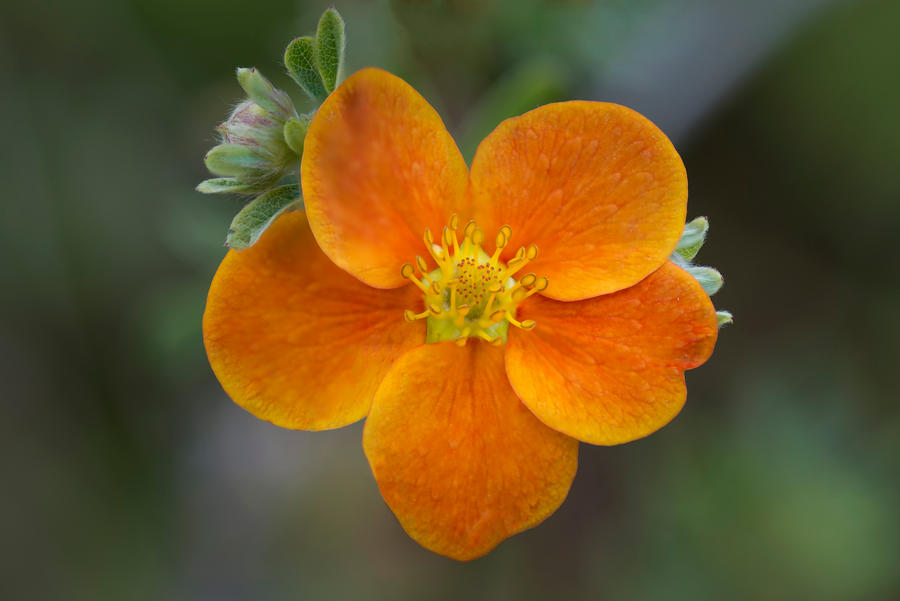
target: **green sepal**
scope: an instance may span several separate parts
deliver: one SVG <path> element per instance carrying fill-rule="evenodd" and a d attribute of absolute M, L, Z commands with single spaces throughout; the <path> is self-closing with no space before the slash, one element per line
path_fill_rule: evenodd
<path fill-rule="evenodd" d="M 682 236 L 677 245 L 675 251 L 679 256 L 687 262 L 692 261 L 703 245 L 710 226 L 706 217 L 699 217 L 685 224 Z"/>
<path fill-rule="evenodd" d="M 275 188 L 259 196 L 244 207 L 235 217 L 231 224 L 226 240 L 226 245 L 237 250 L 243 250 L 255 244 L 263 233 L 274 221 L 277 217 L 291 209 L 299 206 L 302 202 L 298 185 L 293 184 Z"/>
<path fill-rule="evenodd" d="M 323 81 L 325 90 L 330 93 L 334 90 L 341 79 L 342 72 L 345 40 L 345 27 L 344 22 L 337 10 L 332 7 L 323 13 L 318 24 L 316 38 L 316 46 L 319 72 Z"/>
<path fill-rule="evenodd" d="M 282 118 L 294 114 L 293 106 L 287 94 L 277 89 L 255 68 L 238 68 L 235 73 L 239 84 L 246 94 L 248 98 L 269 112 Z"/>
<path fill-rule="evenodd" d="M 302 157 L 302 153 L 306 134 L 308 130 L 309 120 L 304 117 L 296 117 L 288 120 L 285 124 L 283 130 L 284 139 L 287 144 L 298 156 Z"/>
<path fill-rule="evenodd" d="M 217 193 L 250 193 L 255 191 L 255 186 L 243 180 L 236 178 L 215 178 L 208 179 L 200 183 L 195 189 L 199 192 L 208 194 Z"/>
<path fill-rule="evenodd" d="M 711 296 L 717 292 L 722 286 L 724 282 L 722 275 L 715 269 L 710 267 L 696 266 L 688 266 L 684 269 L 697 280 L 703 288 L 706 293 Z"/>
<path fill-rule="evenodd" d="M 732 314 L 728 311 L 724 310 L 720 310 L 715 312 L 716 314 L 718 327 L 722 327 L 733 323 L 733 318 Z"/>
<path fill-rule="evenodd" d="M 215 175 L 227 177 L 232 176 L 254 176 L 267 165 L 265 159 L 250 147 L 233 143 L 231 144 L 221 144 L 211 149 L 204 158 L 205 164 L 209 171 Z"/>
<path fill-rule="evenodd" d="M 328 95 L 319 72 L 316 44 L 316 40 L 311 35 L 294 39 L 286 48 L 284 59 L 285 65 L 292 79 L 312 98 L 320 104 Z"/>

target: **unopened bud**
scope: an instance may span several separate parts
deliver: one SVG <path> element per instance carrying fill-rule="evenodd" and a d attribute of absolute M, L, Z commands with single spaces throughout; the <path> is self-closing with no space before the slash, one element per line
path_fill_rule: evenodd
<path fill-rule="evenodd" d="M 294 149 L 301 132 L 295 132 L 292 145 L 287 143 L 284 124 L 299 119 L 292 103 L 287 94 L 277 89 L 256 69 L 240 68 L 237 72 L 237 79 L 248 98 L 236 106 L 226 121 L 217 127 L 222 140 L 221 144 L 212 149 L 205 158 L 206 167 L 215 175 L 230 178 L 227 185 L 200 185 L 198 190 L 211 193 L 231 191 L 249 193 L 262 192 L 272 187 L 290 171 L 297 168 L 301 153 Z"/>

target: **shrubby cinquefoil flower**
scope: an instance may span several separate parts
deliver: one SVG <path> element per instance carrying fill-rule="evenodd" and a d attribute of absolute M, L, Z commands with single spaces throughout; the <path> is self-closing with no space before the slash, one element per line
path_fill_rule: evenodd
<path fill-rule="evenodd" d="M 695 278 L 669 260 L 683 231 L 688 188 L 684 166 L 671 142 L 648 119 L 620 105 L 577 101 L 548 105 L 502 123 L 480 146 L 469 169 L 434 109 L 405 82 L 379 69 L 366 69 L 353 75 L 325 100 L 309 126 L 300 167 L 305 209 L 280 216 L 251 249 L 228 252 L 212 283 L 204 320 L 205 343 L 212 367 L 227 393 L 248 412 L 282 427 L 310 430 L 338 428 L 368 416 L 362 444 L 383 496 L 409 535 L 430 550 L 462 560 L 483 555 L 509 536 L 540 523 L 562 504 L 575 474 L 579 441 L 601 445 L 621 444 L 649 434 L 669 422 L 685 403 L 684 371 L 706 362 L 717 339 L 717 319 L 711 300 Z"/>

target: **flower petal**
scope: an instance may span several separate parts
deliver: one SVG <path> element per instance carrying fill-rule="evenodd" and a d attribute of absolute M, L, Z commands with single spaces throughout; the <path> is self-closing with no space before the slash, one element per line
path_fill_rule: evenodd
<path fill-rule="evenodd" d="M 521 319 L 534 319 L 538 325 L 529 332 L 510 332 L 506 369 L 513 388 L 526 405 L 547 425 L 584 442 L 605 445 L 627 442 L 650 434 L 670 421 L 682 409 L 686 396 L 683 371 L 704 363 L 712 353 L 718 331 L 714 307 L 699 284 L 681 268 L 668 262 L 634 287 L 613 294 L 578 302 L 562 302 L 536 297 L 523 304 L 519 312 Z"/>
<path fill-rule="evenodd" d="M 245 251 L 229 251 L 218 270 L 210 288 L 203 324 L 204 338 L 210 364 L 227 394 L 239 405 L 260 418 L 286 428 L 316 430 L 340 427 L 361 419 L 368 412 L 374 392 L 395 358 L 409 349 L 425 342 L 425 329 L 421 322 L 405 323 L 403 309 L 421 307 L 421 296 L 411 287 L 387 291 L 370 288 L 334 266 L 318 248 L 302 212 L 292 212 L 278 218 L 255 245 Z"/>
<path fill-rule="evenodd" d="M 363 446 L 384 498 L 408 534 L 427 549 L 464 561 L 485 554 L 507 537 L 534 526 L 555 511 L 565 498 L 577 468 L 577 441 L 543 426 L 522 404 L 511 389 L 503 369 L 503 349 L 472 341 L 463 348 L 451 343 L 430 344 L 406 353 L 393 367 L 378 390 L 364 431 Z"/>
<path fill-rule="evenodd" d="M 424 229 L 430 227 L 439 241 L 441 229 L 454 212 L 468 213 L 468 171 L 462 156 L 438 115 L 425 99 L 404 81 L 382 70 L 369 68 L 353 74 L 321 105 L 312 121 L 306 138 L 301 168 L 303 193 L 311 227 L 321 248 L 337 265 L 366 283 L 379 288 L 397 287 L 404 283 L 399 267 L 425 251 L 422 240 Z"/>
<path fill-rule="evenodd" d="M 616 291 L 637 283 L 664 262 L 672 252 L 682 233 L 686 215 L 687 181 L 684 166 L 672 144 L 658 128 L 640 114 L 619 105 L 595 102 L 575 101 L 547 105 L 501 123 L 479 146 L 470 171 L 477 222 L 490 234 L 505 223 L 512 227 L 514 239 L 507 251 L 536 242 L 541 254 L 529 269 L 547 276 L 552 283 L 544 295 L 561 300 L 578 300 Z"/>

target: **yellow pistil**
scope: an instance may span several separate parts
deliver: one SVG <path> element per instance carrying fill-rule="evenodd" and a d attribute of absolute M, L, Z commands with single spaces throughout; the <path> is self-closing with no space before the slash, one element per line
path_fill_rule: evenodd
<path fill-rule="evenodd" d="M 549 283 L 547 278 L 528 273 L 517 280 L 514 275 L 537 257 L 538 249 L 534 244 L 519 249 L 512 260 L 504 264 L 499 257 L 509 244 L 513 230 L 507 225 L 502 226 L 494 238 L 494 252 L 489 255 L 481 248 L 486 236 L 474 221 L 468 221 L 462 231 L 462 242 L 458 236 L 460 221 L 457 215 L 453 215 L 441 232 L 439 245 L 429 228 L 424 231 L 423 243 L 438 267 L 429 273 L 425 259 L 417 255 L 414 264 L 406 263 L 401 269 L 401 275 L 422 291 L 424 311 L 420 313 L 407 309 L 404 316 L 407 321 L 427 319 L 427 342 L 454 341 L 463 346 L 468 338 L 478 338 L 495 345 L 505 344 L 509 325 L 526 330 L 534 329 L 536 323 L 532 320 L 517 321 L 516 316 L 518 305 L 530 296 L 546 289 Z"/>

